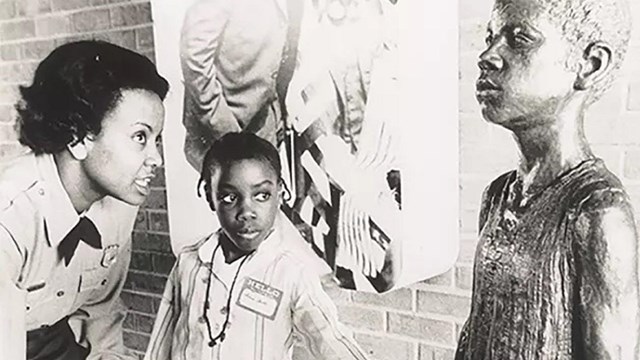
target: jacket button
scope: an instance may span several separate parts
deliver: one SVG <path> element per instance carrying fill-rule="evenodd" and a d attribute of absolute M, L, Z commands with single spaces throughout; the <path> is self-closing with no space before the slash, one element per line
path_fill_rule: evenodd
<path fill-rule="evenodd" d="M 44 188 L 43 190 L 42 188 L 38 190 L 39 195 L 43 196 L 45 193 Z"/>
<path fill-rule="evenodd" d="M 56 293 L 57 297 L 62 297 L 64 295 L 64 291 L 60 290 L 62 291 L 59 291 Z"/>

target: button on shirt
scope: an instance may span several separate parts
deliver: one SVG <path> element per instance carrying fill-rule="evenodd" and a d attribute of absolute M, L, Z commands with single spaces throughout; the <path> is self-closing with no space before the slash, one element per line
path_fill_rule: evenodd
<path fill-rule="evenodd" d="M 310 352 L 320 359 L 365 359 L 363 353 L 338 322 L 336 309 L 332 301 L 322 288 L 318 275 L 309 270 L 310 265 L 296 248 L 297 244 L 303 244 L 304 240 L 282 226 L 283 219 L 277 218 L 275 230 L 241 266 L 242 259 L 226 265 L 221 248 L 217 252 L 212 265 L 210 265 L 212 253 L 218 245 L 219 231 L 181 252 L 169 278 L 160 306 L 145 359 L 150 360 L 205 360 L 212 359 L 257 360 L 289 360 L 295 334 L 303 339 Z M 207 315 L 212 327 L 212 336 L 216 337 L 224 325 L 227 298 L 231 296 L 229 320 L 224 341 L 212 347 L 208 346 L 209 338 L 203 315 L 204 300 L 206 295 L 206 279 L 211 275 L 210 308 Z M 260 309 L 246 301 L 249 297 L 241 294 L 252 295 L 261 303 L 271 305 Z M 274 296 L 264 296 L 247 290 L 252 283 Z M 238 277 L 232 293 L 228 293 L 237 271 Z M 284 234 L 296 236 L 292 238 Z"/>
<path fill-rule="evenodd" d="M 57 247 L 65 236 L 78 222 L 79 218 L 60 180 L 53 157 L 47 154 L 39 155 L 27 154 L 9 163 L 0 176 L 0 295 L 0 352 L 9 359 L 25 359 L 26 331 L 51 325 L 67 316 L 80 345 L 92 348 L 88 359 L 135 359 L 126 354 L 122 339 L 122 323 L 126 309 L 120 302 L 119 295 L 125 279 L 130 257 L 130 236 L 137 209 L 109 197 L 93 204 L 84 215 L 92 220 L 102 236 L 102 249 L 94 249 L 81 241 L 68 267 L 59 257 Z"/>

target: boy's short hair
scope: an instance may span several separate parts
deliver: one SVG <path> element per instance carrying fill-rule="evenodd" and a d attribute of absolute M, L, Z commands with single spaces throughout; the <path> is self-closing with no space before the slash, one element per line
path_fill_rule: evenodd
<path fill-rule="evenodd" d="M 168 83 L 157 71 L 155 66 L 148 58 L 125 48 L 102 41 L 88 40 L 64 44 L 56 48 L 40 63 L 35 71 L 32 85 L 20 87 L 21 99 L 16 106 L 20 133 L 19 141 L 30 148 L 36 153 L 57 153 L 75 140 L 80 140 L 90 133 L 96 135 L 100 132 L 105 115 L 114 108 L 120 99 L 123 90 L 134 90 L 138 89 L 151 91 L 164 100 L 168 90 Z"/>
<path fill-rule="evenodd" d="M 612 69 L 593 92 L 589 100 L 590 104 L 595 101 L 611 86 L 624 59 L 628 46 L 631 29 L 631 23 L 629 6 L 627 0 L 532 0 L 540 4 L 547 12 L 551 21 L 556 22 L 568 42 L 575 45 L 567 64 L 571 68 L 575 68 L 578 59 L 582 58 L 586 49 L 591 45 L 599 41 L 606 42 L 612 49 Z M 506 0 L 497 0 L 496 4 L 504 3 Z"/>
<path fill-rule="evenodd" d="M 226 134 L 214 142 L 205 154 L 202 164 L 201 172 L 197 187 L 198 196 L 201 196 L 200 191 L 203 184 L 207 201 L 212 211 L 216 211 L 214 206 L 211 181 L 216 169 L 222 168 L 239 161 L 252 159 L 262 161 L 269 165 L 278 177 L 280 177 L 281 171 L 281 164 L 278 152 L 274 146 L 269 142 L 252 133 L 246 132 L 234 132 Z"/>

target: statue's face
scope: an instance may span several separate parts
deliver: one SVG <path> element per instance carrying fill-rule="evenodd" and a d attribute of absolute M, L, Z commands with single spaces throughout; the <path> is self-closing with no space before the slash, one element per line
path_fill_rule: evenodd
<path fill-rule="evenodd" d="M 571 48 L 569 43 L 563 38 L 561 30 L 551 21 L 537 2 L 529 0 L 497 0 L 487 29 L 486 48 L 479 56 L 480 75 L 477 84 L 476 96 L 481 106 L 482 114 L 487 120 L 513 130 L 525 127 L 537 126 L 553 119 L 555 114 L 562 110 L 568 99 L 574 92 L 575 73 L 571 71 L 567 65 Z"/>

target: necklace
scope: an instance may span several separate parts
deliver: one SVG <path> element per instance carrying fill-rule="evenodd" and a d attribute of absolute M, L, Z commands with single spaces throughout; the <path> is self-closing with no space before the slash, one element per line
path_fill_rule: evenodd
<path fill-rule="evenodd" d="M 242 260 L 236 272 L 232 281 L 226 303 L 225 320 L 219 333 L 214 338 L 212 333 L 211 326 L 207 313 L 210 306 L 209 298 L 211 285 L 211 278 L 213 270 L 213 263 L 216 253 L 221 246 L 219 242 L 211 255 L 211 268 L 207 280 L 207 287 L 205 297 L 203 312 L 203 317 L 205 321 L 209 338 L 209 348 L 214 346 L 219 342 L 217 341 L 223 342 L 225 338 L 225 334 L 229 321 L 231 300 L 234 287 L 240 271 L 242 267 L 249 257 L 254 251 L 244 255 Z"/>

